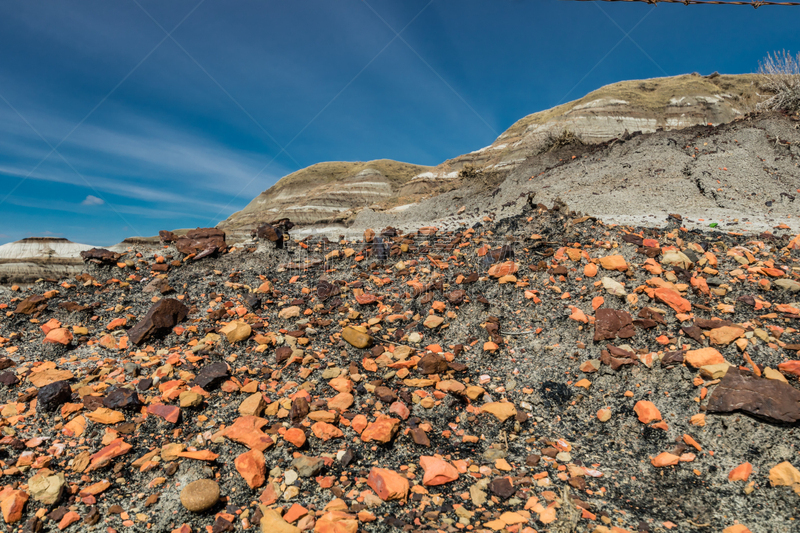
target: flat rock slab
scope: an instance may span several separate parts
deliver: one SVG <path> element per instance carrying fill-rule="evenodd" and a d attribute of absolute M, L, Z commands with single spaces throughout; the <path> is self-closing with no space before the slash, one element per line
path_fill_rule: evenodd
<path fill-rule="evenodd" d="M 752 373 L 731 367 L 712 394 L 706 410 L 711 413 L 725 413 L 739 410 L 749 414 L 774 421 L 792 423 L 800 420 L 800 391 L 789 385 L 780 381 L 756 377 Z"/>

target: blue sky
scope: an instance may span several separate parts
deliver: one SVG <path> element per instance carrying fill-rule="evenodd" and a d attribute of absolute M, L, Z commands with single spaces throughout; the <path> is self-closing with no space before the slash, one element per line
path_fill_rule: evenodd
<path fill-rule="evenodd" d="M 486 146 L 520 117 L 580 97 L 601 86 L 621 80 L 700 72 L 746 73 L 755 71 L 767 51 L 800 51 L 800 7 L 683 6 L 541 0 L 295 0 L 291 1 L 243 0 L 91 0 L 67 1 L 5 0 L 0 9 L 0 243 L 36 235 L 58 235 L 83 243 L 110 245 L 132 235 L 155 235 L 158 230 L 213 225 L 239 209 L 285 174 L 320 161 L 388 158 L 428 165 Z"/>

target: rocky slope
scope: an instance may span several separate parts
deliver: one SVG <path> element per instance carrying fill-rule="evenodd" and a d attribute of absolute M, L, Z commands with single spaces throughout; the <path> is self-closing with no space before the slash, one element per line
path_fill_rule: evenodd
<path fill-rule="evenodd" d="M 458 180 L 460 171 L 469 165 L 474 171 L 497 174 L 489 180 L 495 184 L 522 163 L 548 149 L 566 130 L 586 143 L 598 143 L 636 132 L 649 133 L 679 129 L 700 124 L 722 125 L 751 110 L 760 99 L 758 77 L 754 75 L 714 75 L 704 77 L 694 74 L 673 77 L 619 82 L 599 89 L 578 100 L 527 116 L 515 123 L 490 146 L 449 160 L 431 169 L 387 160 L 364 163 L 333 162 L 317 164 L 287 176 L 255 199 L 243 210 L 232 215 L 217 226 L 237 236 L 243 236 L 260 222 L 267 222 L 285 217 L 302 226 L 315 226 L 350 223 L 355 213 L 368 206 L 384 209 L 397 208 L 462 185 Z"/>
<path fill-rule="evenodd" d="M 800 489 L 797 423 L 800 418 L 800 236 L 780 228 L 759 236 L 690 230 L 675 216 L 665 228 L 606 225 L 591 217 L 526 204 L 516 215 L 452 231 L 423 228 L 405 233 L 389 229 L 350 240 L 309 239 L 277 249 L 268 241 L 192 261 L 174 246 L 130 249 L 130 262 L 89 263 L 81 276 L 17 291 L 0 288 L 0 429 L 0 511 L 9 531 L 222 533 L 232 531 L 343 533 L 404 531 L 536 533 L 611 533 L 656 532 L 788 533 L 796 531 Z"/>

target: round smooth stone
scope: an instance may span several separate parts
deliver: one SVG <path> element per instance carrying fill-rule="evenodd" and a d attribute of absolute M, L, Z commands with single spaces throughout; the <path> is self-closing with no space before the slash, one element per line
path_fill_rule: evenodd
<path fill-rule="evenodd" d="M 220 496 L 220 489 L 217 483 L 209 479 L 201 479 L 188 484 L 180 493 L 180 499 L 183 506 L 188 510 L 192 512 L 201 512 L 209 509 L 215 505 L 218 501 Z"/>

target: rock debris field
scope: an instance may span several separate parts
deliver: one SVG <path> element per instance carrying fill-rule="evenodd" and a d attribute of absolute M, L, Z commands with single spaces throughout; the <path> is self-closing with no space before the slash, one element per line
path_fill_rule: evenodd
<path fill-rule="evenodd" d="M 530 205 L 517 215 L 451 231 L 426 226 L 404 235 L 391 228 L 368 230 L 360 240 L 291 240 L 283 227 L 258 232 L 271 237 L 231 248 L 219 230 L 195 231 L 188 241 L 132 249 L 124 254 L 98 250 L 84 252 L 85 272 L 73 278 L 40 282 L 28 289 L 0 289 L 0 469 L 0 509 L 7 531 L 338 532 L 372 531 L 646 532 L 787 532 L 800 530 L 800 463 L 797 422 L 800 417 L 800 237 L 780 226 L 759 235 L 686 229 L 676 213 L 659 229 L 608 225 L 560 206 Z"/>

